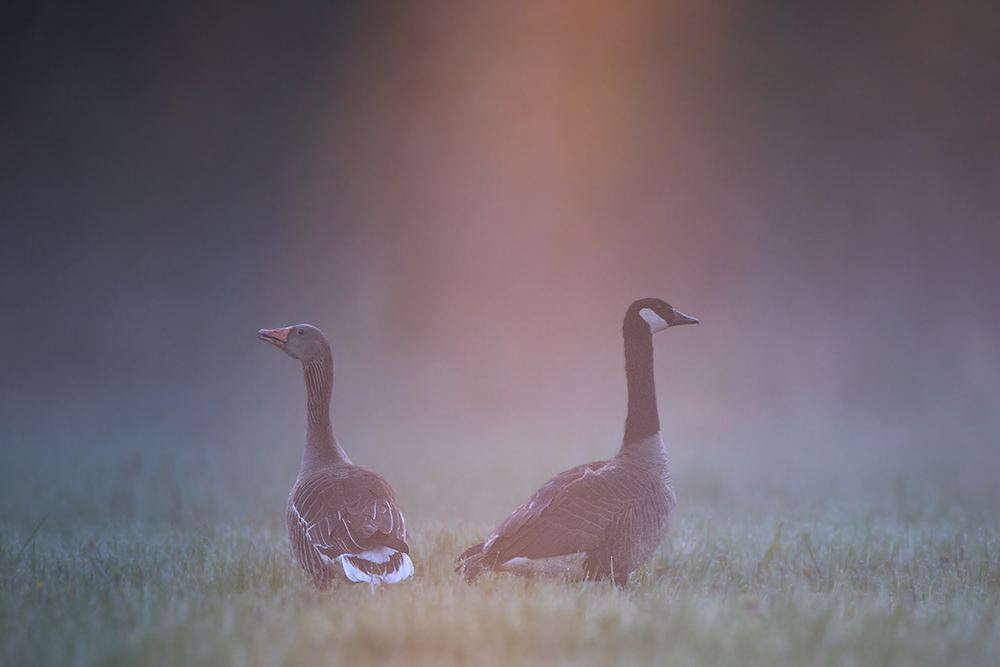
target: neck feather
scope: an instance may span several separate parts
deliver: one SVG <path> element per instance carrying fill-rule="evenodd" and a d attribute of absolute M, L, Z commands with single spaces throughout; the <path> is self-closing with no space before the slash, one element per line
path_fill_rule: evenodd
<path fill-rule="evenodd" d="M 330 462 L 351 462 L 334 437 L 329 412 L 333 380 L 333 370 L 332 357 L 328 349 L 320 358 L 303 363 L 308 405 L 306 439 L 302 465 L 302 470 Z"/>
<path fill-rule="evenodd" d="M 625 346 L 625 360 L 628 396 L 628 412 L 626 420 L 623 449 L 628 448 L 629 444 L 641 442 L 658 433 L 660 429 L 654 382 L 652 336 L 646 323 L 641 321 L 631 326 L 626 325 L 624 332 Z"/>

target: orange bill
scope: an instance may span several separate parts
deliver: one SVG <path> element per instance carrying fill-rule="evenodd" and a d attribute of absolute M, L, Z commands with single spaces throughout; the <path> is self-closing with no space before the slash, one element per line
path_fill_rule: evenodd
<path fill-rule="evenodd" d="M 263 329 L 258 332 L 258 338 L 265 341 L 273 344 L 279 348 L 284 349 L 287 341 L 287 337 L 289 332 L 292 327 L 285 327 L 287 328 L 269 330 Z"/>

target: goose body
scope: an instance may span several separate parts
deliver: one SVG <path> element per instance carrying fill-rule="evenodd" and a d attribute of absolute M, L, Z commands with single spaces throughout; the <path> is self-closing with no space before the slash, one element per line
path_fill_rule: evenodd
<path fill-rule="evenodd" d="M 623 444 L 615 457 L 574 467 L 553 477 L 494 530 L 487 540 L 466 550 L 459 558 L 459 569 L 470 582 L 485 570 L 507 571 L 530 576 L 556 576 L 571 579 L 614 580 L 619 586 L 626 586 L 629 574 L 645 562 L 658 548 L 669 527 L 676 502 L 658 417 L 653 376 L 652 335 L 671 326 L 698 323 L 657 298 L 634 301 L 626 312 L 623 325 L 628 396 L 628 413 Z"/>
<path fill-rule="evenodd" d="M 333 375 L 332 357 L 328 341 L 319 329 L 306 323 L 281 329 L 259 331 L 257 337 L 278 347 L 302 362 L 307 389 L 308 407 L 306 439 L 301 467 L 286 506 L 286 527 L 292 550 L 299 564 L 310 576 L 317 589 L 326 589 L 335 578 L 372 583 L 395 583 L 412 575 L 414 570 L 408 551 L 405 523 L 392 487 L 381 475 L 367 468 L 353 464 L 333 435 L 329 414 Z"/>

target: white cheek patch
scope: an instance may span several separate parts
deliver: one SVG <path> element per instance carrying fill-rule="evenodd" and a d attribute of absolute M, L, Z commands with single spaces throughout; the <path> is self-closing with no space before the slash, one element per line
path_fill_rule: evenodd
<path fill-rule="evenodd" d="M 649 308 L 642 308 L 639 312 L 640 316 L 649 324 L 651 333 L 655 333 L 666 329 L 670 326 L 664 319 Z"/>

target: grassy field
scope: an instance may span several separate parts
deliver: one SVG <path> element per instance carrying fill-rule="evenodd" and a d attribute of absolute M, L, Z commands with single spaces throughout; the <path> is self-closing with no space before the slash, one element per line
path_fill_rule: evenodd
<path fill-rule="evenodd" d="M 440 525 L 418 528 L 413 540 L 417 576 L 403 584 L 380 589 L 342 584 L 330 594 L 314 593 L 292 563 L 281 533 L 244 527 L 200 527 L 182 532 L 124 528 L 72 539 L 35 539 L 25 548 L 25 535 L 5 533 L 0 541 L 2 662 L 11 665 L 97 664 L 234 665 L 377 664 L 591 664 L 892 665 L 995 664 L 1000 658 L 1000 538 L 995 531 L 978 531 L 946 521 L 908 524 L 830 516 L 764 526 L 745 516 L 722 519 L 696 514 L 681 520 L 652 564 L 633 575 L 631 589 L 623 592 L 605 583 L 563 584 L 491 576 L 471 587 L 450 572 L 452 557 L 473 538 Z"/>
<path fill-rule="evenodd" d="M 330 593 L 316 594 L 292 562 L 279 518 L 281 509 L 200 520 L 188 510 L 184 521 L 171 523 L 171 495 L 149 482 L 142 487 L 163 506 L 161 519 L 141 510 L 133 520 L 63 521 L 54 513 L 35 525 L 0 523 L 0 665 L 57 665 L 574 664 L 587 665 L 983 665 L 1000 663 L 1000 540 L 992 476 L 972 459 L 948 470 L 949 455 L 922 458 L 924 467 L 908 464 L 906 476 L 882 476 L 895 456 L 864 459 L 861 447 L 856 452 L 814 461 L 814 475 L 793 474 L 802 464 L 773 454 L 756 458 L 759 475 L 745 476 L 751 460 L 716 450 L 697 458 L 680 456 L 674 468 L 681 502 L 674 528 L 651 563 L 634 574 L 626 592 L 604 583 L 571 584 L 521 580 L 490 574 L 471 587 L 451 571 L 455 555 L 490 528 L 495 516 L 516 504 L 521 488 L 509 488 L 501 506 L 475 519 L 439 520 L 447 511 L 416 502 L 410 525 L 416 577 L 387 588 L 340 584 Z M 106 506 L 121 502 L 122 489 L 106 484 Z M 869 470 L 839 481 L 838 475 L 847 468 Z M 416 496 L 403 481 L 401 498 Z M 847 457 L 838 469 L 829 463 Z"/>

